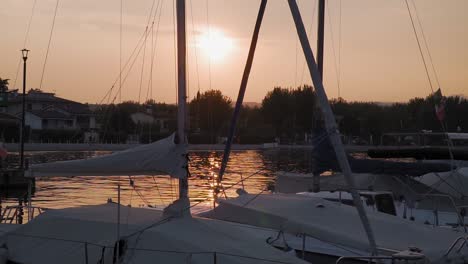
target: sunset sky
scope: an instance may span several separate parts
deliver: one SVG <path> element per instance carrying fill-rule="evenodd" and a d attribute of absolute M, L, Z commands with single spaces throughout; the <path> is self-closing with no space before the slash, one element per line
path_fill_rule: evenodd
<path fill-rule="evenodd" d="M 430 89 L 404 0 L 328 0 L 325 35 L 325 71 L 324 84 L 330 98 L 337 98 L 339 89 L 341 97 L 348 100 L 394 102 L 429 95 Z M 92 103 L 100 102 L 119 75 L 120 0 L 60 0 L 42 89 L 73 100 Z M 235 100 L 237 94 L 260 1 L 256 0 L 187 0 L 187 17 L 189 80 L 189 94 L 192 99 L 198 90 L 218 89 Z M 275 86 L 291 87 L 311 83 L 307 70 L 303 71 L 304 59 L 286 0 L 269 0 L 264 19 L 245 101 L 260 102 L 267 92 Z M 418 11 L 442 90 L 447 95 L 468 95 L 468 0 L 413 0 Z M 148 35 L 143 66 L 143 48 L 136 61 L 122 88 L 121 100 L 142 100 L 150 98 L 160 102 L 174 103 L 176 98 L 174 62 L 173 0 L 155 0 L 155 7 L 159 3 L 161 14 L 159 29 L 156 31 L 157 15 L 153 34 Z M 0 10 L 0 33 L 2 37 L 0 48 L 0 78 L 10 78 L 10 88 L 21 88 L 21 69 L 15 87 L 13 86 L 34 0 L 3 0 Z M 39 87 L 55 6 L 57 0 L 37 0 L 26 47 L 31 50 L 28 61 L 28 88 Z M 122 56 L 125 63 L 145 31 L 153 0 L 123 1 Z M 316 0 L 298 0 L 306 27 L 312 29 L 310 39 L 315 52 L 316 35 Z M 153 68 L 152 85 L 150 81 L 151 41 L 156 39 Z M 432 69 L 428 63 L 435 89 L 437 85 Z"/>

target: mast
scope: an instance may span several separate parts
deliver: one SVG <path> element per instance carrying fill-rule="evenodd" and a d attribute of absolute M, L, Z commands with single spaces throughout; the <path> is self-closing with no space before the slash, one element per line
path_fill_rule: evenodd
<path fill-rule="evenodd" d="M 354 179 L 352 173 L 343 144 L 342 143 L 335 119 L 322 83 L 322 79 L 312 51 L 297 3 L 295 0 L 288 0 L 289 5 L 296 27 L 297 31 L 309 70 L 317 95 L 318 101 L 322 111 L 325 122 L 325 126 L 329 135 L 332 144 L 349 189 L 353 198 L 353 202 L 355 205 L 367 236 L 369 243 L 370 250 L 373 255 L 377 255 L 377 247 L 371 226 L 368 219 L 359 195 L 356 190 Z"/>
<path fill-rule="evenodd" d="M 187 144 L 187 138 L 186 134 L 187 128 L 186 116 L 187 118 L 186 103 L 187 98 L 186 91 L 186 21 L 185 0 L 176 0 L 177 34 L 177 62 L 178 84 L 178 123 L 177 132 L 178 144 Z M 187 177 L 183 179 L 179 179 L 179 198 L 188 198 L 188 174 Z"/>
<path fill-rule="evenodd" d="M 249 77 L 253 62 L 254 56 L 259 34 L 260 29 L 264 14 L 266 8 L 267 0 L 262 0 L 260 6 L 252 38 L 248 56 L 243 75 L 237 99 L 233 115 L 231 121 L 230 129 L 226 144 L 224 151 L 223 158 L 220 170 L 218 179 L 218 183 L 221 182 L 226 169 L 230 154 L 231 150 L 232 143 L 237 123 L 240 113 Z"/>
<path fill-rule="evenodd" d="M 324 38 L 325 16 L 325 0 L 318 0 L 318 17 L 317 40 L 317 65 L 320 77 L 323 81 L 323 69 L 324 47 Z M 321 130 L 321 128 L 323 121 L 322 115 L 317 102 L 314 108 L 314 122 L 313 126 L 316 132 Z M 320 173 L 316 172 L 312 175 L 313 179 L 313 192 L 320 192 Z"/>
<path fill-rule="evenodd" d="M 320 76 L 323 81 L 323 67 L 324 45 L 324 38 L 325 16 L 325 0 L 319 0 L 318 3 L 318 20 L 317 41 L 317 65 Z"/>

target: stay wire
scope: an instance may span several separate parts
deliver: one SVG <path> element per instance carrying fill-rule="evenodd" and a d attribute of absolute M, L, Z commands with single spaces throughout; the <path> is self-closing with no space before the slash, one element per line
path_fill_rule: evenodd
<path fill-rule="evenodd" d="M 102 104 L 108 97 L 108 102 L 110 102 L 113 89 L 114 89 L 117 84 L 119 80 L 119 75 L 125 71 L 128 65 L 132 60 L 133 56 L 134 56 L 136 51 L 139 50 L 139 46 L 141 45 L 142 40 L 144 40 L 147 35 L 147 33 L 146 28 L 145 30 L 138 41 L 134 49 L 131 54 L 126 61 L 122 69 L 112 85 L 108 90 L 104 96 L 100 101 L 99 104 Z M 153 16 L 152 9 L 148 17 L 148 21 L 145 27 L 149 27 L 149 25 Z M 132 68 L 132 65 L 128 70 L 129 72 Z M 140 55 L 138 53 L 136 56 Z"/>
<path fill-rule="evenodd" d="M 37 0 L 34 0 L 30 15 L 29 20 L 27 27 L 23 44 L 23 48 L 26 49 L 28 38 L 29 40 L 29 34 L 32 22 L 32 21 L 35 11 L 36 4 Z M 18 62 L 17 67 L 15 78 L 13 84 L 13 88 L 16 89 L 16 84 L 20 69 L 22 58 L 20 57 Z"/>
<path fill-rule="evenodd" d="M 405 0 L 406 7 L 410 18 L 412 27 L 417 43 L 418 47 L 424 66 L 427 77 L 432 93 L 434 93 L 434 90 L 430 76 L 425 58 L 420 42 L 419 38 L 415 25 L 414 21 L 408 2 L 408 0 Z"/>
<path fill-rule="evenodd" d="M 341 73 L 342 69 L 341 67 L 341 63 L 342 39 L 342 0 L 339 0 L 339 31 L 338 36 L 339 34 L 338 53 L 338 98 L 341 98 L 341 84 L 342 86 L 341 79 Z"/>
<path fill-rule="evenodd" d="M 310 39 L 310 37 L 313 31 L 314 20 L 315 18 L 317 6 L 318 5 L 317 1 L 314 1 L 313 9 L 312 11 L 311 22 L 308 34 L 308 38 Z M 302 66 L 301 80 L 300 85 L 302 85 L 304 84 L 303 79 L 304 81 L 305 68 L 305 66 L 306 62 L 304 60 Z"/>
<path fill-rule="evenodd" d="M 195 44 L 194 49 L 195 63 L 196 67 L 197 83 L 198 92 L 200 92 L 200 78 L 199 74 L 198 55 L 198 48 Z M 195 31 L 194 16 L 192 4 L 192 0 L 189 0 L 191 17 L 192 31 L 192 37 L 194 38 L 196 34 L 195 35 L 196 29 Z"/>
<path fill-rule="evenodd" d="M 141 68 L 139 84 L 138 101 L 139 105 L 141 102 L 141 94 L 143 79 L 144 70 L 145 62 L 146 50 L 147 40 L 147 36 L 146 36 L 144 41 L 144 45 L 142 57 L 142 64 Z M 148 27 L 146 27 L 146 31 L 148 31 Z"/>
<path fill-rule="evenodd" d="M 210 22 L 209 9 L 209 0 L 207 0 L 205 1 L 206 5 L 206 24 L 208 31 L 208 40 L 211 41 L 212 35 Z M 209 90 L 212 90 L 212 86 L 211 69 L 211 56 L 208 56 L 208 70 L 209 86 Z"/>
<path fill-rule="evenodd" d="M 435 68 L 430 50 L 428 44 L 424 31 L 418 12 L 416 5 L 414 1 L 415 0 L 411 0 L 411 2 L 414 8 L 417 21 L 421 31 L 421 35 L 422 35 L 426 50 L 427 50 L 429 61 L 431 65 L 434 75 L 436 82 L 439 88 L 441 88 L 437 72 Z"/>
<path fill-rule="evenodd" d="M 333 62 L 337 80 L 337 84 L 338 96 L 339 98 L 340 82 L 339 71 L 335 47 L 334 34 L 332 22 L 331 17 L 331 13 L 329 7 L 329 5 L 326 5 L 327 11 L 329 15 L 327 16 L 328 18 L 328 23 L 330 27 L 330 39 L 331 37 L 333 55 L 334 59 Z"/>
<path fill-rule="evenodd" d="M 413 30 L 418 46 L 419 51 L 421 56 L 430 87 L 432 94 L 436 94 L 435 93 L 427 65 L 417 32 L 414 21 L 408 1 L 409 0 L 405 0 L 406 7 L 411 21 L 411 23 Z M 442 130 L 444 133 L 446 137 L 448 145 L 448 150 L 450 157 L 451 163 L 452 163 L 451 167 L 453 171 L 454 168 L 453 163 L 454 157 L 452 147 L 453 149 L 453 143 L 449 136 L 448 135 L 447 130 L 445 126 L 443 121 L 438 118 L 437 119 L 439 120 Z M 436 107 L 439 102 L 436 102 L 434 95 L 433 98 L 433 102 Z M 441 89 L 439 86 L 439 90 Z"/>
<path fill-rule="evenodd" d="M 152 33 L 152 46 L 151 44 L 152 49 L 151 54 L 150 79 L 150 84 L 148 87 L 147 96 L 146 100 L 153 99 L 153 72 L 155 71 L 157 64 L 155 66 L 155 58 L 157 54 L 157 48 L 159 36 L 160 23 L 162 11 L 164 0 L 160 1 L 158 0 L 159 12 L 159 15 L 157 16 L 156 31 L 154 34 L 154 22 L 153 20 Z M 157 7 L 156 12 L 158 11 Z M 154 35 L 154 39 L 153 41 L 153 37 Z"/>
<path fill-rule="evenodd" d="M 49 37 L 48 44 L 44 61 L 42 69 L 42 71 L 39 88 L 41 91 L 43 82 L 46 66 L 47 62 L 53 35 L 57 13 L 59 5 L 60 0 L 57 0 L 56 3 L 54 14 L 53 18 L 50 32 Z"/>

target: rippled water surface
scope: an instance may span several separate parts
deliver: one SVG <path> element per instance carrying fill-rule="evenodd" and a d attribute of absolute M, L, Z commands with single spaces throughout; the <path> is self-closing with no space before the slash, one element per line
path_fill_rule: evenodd
<path fill-rule="evenodd" d="M 134 187 L 132 188 L 129 177 L 99 177 L 45 178 L 36 180 L 36 188 L 32 198 L 33 205 L 48 208 L 61 208 L 73 206 L 100 204 L 105 203 L 109 197 L 117 201 L 117 187 L 119 182 L 121 186 L 121 203 L 136 206 L 164 206 L 176 199 L 178 192 L 178 180 L 165 176 L 133 176 Z M 250 193 L 259 193 L 267 190 L 270 185 L 274 184 L 275 172 L 279 170 L 306 172 L 311 171 L 311 155 L 309 150 L 289 150 L 234 151 L 231 156 L 227 172 L 223 180 L 223 186 L 228 187 L 246 178 L 244 186 L 240 183 L 228 189 L 226 195 L 236 197 L 235 190 L 242 187 Z M 214 178 L 218 171 L 222 158 L 222 152 L 205 151 L 203 152 L 190 152 L 190 168 L 191 176 L 189 180 L 189 194 L 192 204 L 198 203 L 209 205 L 213 203 L 213 187 Z M 38 152 L 26 153 L 30 163 L 37 163 L 86 158 L 106 154 L 110 152 Z M 15 192 L 3 193 L 3 205 L 17 203 L 17 197 L 26 195 L 27 191 L 23 190 Z"/>

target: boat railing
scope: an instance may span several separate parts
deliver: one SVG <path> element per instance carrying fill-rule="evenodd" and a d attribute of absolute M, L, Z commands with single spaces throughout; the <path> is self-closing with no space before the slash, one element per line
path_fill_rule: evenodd
<path fill-rule="evenodd" d="M 452 196 L 445 194 L 437 194 L 433 193 L 435 194 L 422 194 L 422 198 L 428 197 L 439 198 L 443 198 L 448 199 L 448 200 L 453 207 L 458 219 L 458 225 L 462 227 L 463 227 L 465 234 L 467 231 L 466 227 L 464 224 L 464 219 L 459 210 L 468 206 L 457 206 Z M 434 226 L 438 226 L 438 209 L 436 206 L 434 209 L 434 216 L 436 221 L 434 222 Z"/>
<path fill-rule="evenodd" d="M 23 224 L 23 222 L 25 215 L 27 216 L 27 220 L 29 221 L 33 219 L 35 217 L 43 213 L 46 209 L 44 208 L 34 206 L 22 205 L 15 205 L 13 206 L 7 206 L 1 209 L 0 216 L 0 223 L 13 224 Z"/>
<path fill-rule="evenodd" d="M 394 179 L 405 186 L 419 199 L 424 199 L 428 197 L 437 198 L 443 198 L 448 199 L 448 200 L 450 204 L 453 208 L 457 216 L 458 220 L 458 225 L 463 227 L 465 234 L 467 231 L 466 227 L 464 224 L 464 219 L 460 212 L 460 209 L 464 208 L 468 208 L 468 206 L 457 206 L 452 196 L 448 195 L 449 194 L 429 193 L 425 193 L 423 194 L 416 191 L 408 184 L 397 177 L 393 176 L 395 177 L 391 177 Z M 434 226 L 438 226 L 438 208 L 437 207 L 433 208 L 434 218 L 435 216 Z"/>
<path fill-rule="evenodd" d="M 447 257 L 458 244 L 460 244 L 457 249 L 456 252 L 460 252 L 461 249 L 466 245 L 467 245 L 468 238 L 466 237 L 461 236 L 457 238 L 448 249 L 444 255 L 444 257 Z M 461 241 L 461 245 L 460 243 Z"/>
<path fill-rule="evenodd" d="M 406 263 L 411 263 L 409 262 L 417 263 L 421 263 L 425 261 L 425 256 L 422 254 L 415 252 L 407 251 L 403 251 L 405 252 L 400 252 L 392 255 L 376 256 L 378 255 L 371 256 L 373 255 L 365 256 L 343 256 L 337 259 L 336 264 L 339 264 L 346 260 L 359 261 L 367 260 L 370 263 L 374 262 L 378 263 L 382 263 L 383 261 L 387 261 L 393 264 L 393 263 L 401 261 L 403 261 Z"/>

